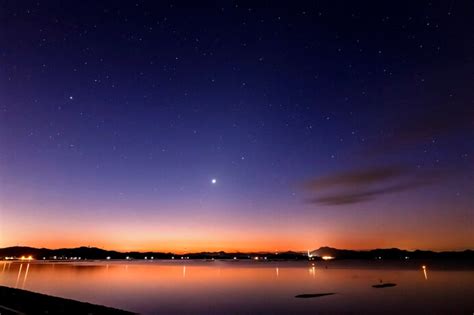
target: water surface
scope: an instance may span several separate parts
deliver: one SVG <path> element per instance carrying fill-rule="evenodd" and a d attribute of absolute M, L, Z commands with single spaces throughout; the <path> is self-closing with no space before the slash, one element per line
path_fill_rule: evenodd
<path fill-rule="evenodd" d="M 261 314 L 328 313 L 411 313 L 472 314 L 474 307 L 473 297 L 474 271 L 472 266 L 453 263 L 352 261 L 312 262 L 196 261 L 120 261 L 112 262 L 98 261 L 73 263 L 33 262 L 29 263 L 13 262 L 0 262 L 0 285 L 12 287 L 119 308 L 145 314 L 240 314 L 257 313 Z M 299 299 L 294 295 L 304 294 L 333 293 L 337 294 L 315 298 Z M 379 289 L 371 288 L 380 281 L 397 283 L 395 287 Z"/>

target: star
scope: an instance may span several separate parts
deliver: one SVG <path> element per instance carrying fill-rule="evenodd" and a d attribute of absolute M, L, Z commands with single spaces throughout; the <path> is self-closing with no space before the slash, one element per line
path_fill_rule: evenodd
<path fill-rule="evenodd" d="M 216 184 L 217 183 L 217 179 L 213 178 L 211 181 L 212 184 Z"/>

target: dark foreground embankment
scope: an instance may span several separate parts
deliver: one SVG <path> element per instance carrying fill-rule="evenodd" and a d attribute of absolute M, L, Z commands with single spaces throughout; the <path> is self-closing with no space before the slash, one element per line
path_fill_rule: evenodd
<path fill-rule="evenodd" d="M 126 315 L 134 313 L 117 309 L 67 299 L 55 297 L 23 290 L 0 286 L 0 314 L 70 314 L 121 314 Z"/>

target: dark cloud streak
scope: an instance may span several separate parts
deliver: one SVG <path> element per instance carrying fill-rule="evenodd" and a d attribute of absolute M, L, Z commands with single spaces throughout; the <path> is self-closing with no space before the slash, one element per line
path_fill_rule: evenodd
<path fill-rule="evenodd" d="M 402 167 L 396 166 L 386 166 L 377 168 L 351 171 L 347 172 L 343 172 L 308 181 L 305 186 L 312 189 L 318 189 L 336 186 L 343 186 L 366 185 L 379 182 L 379 181 L 388 180 L 402 175 L 406 172 Z"/>
<path fill-rule="evenodd" d="M 308 200 L 312 203 L 332 206 L 353 204 L 370 201 L 385 195 L 412 190 L 438 181 L 441 176 L 451 175 L 459 171 L 459 165 L 445 165 L 443 173 L 438 169 L 428 166 L 423 171 L 405 166 L 394 165 L 376 166 L 363 169 L 354 169 L 315 178 L 304 183 L 304 187 L 314 196 Z M 458 106 L 434 106 L 428 111 L 412 111 L 408 114 L 402 111 L 392 117 L 386 123 L 386 136 L 370 144 L 370 146 L 359 151 L 361 157 L 372 159 L 375 165 L 383 165 L 387 159 L 396 156 L 403 158 L 409 157 L 417 150 L 429 144 L 438 143 L 438 139 L 447 139 L 460 135 L 473 135 L 474 125 L 474 109 L 470 107 Z M 445 141 L 440 141 L 444 146 L 448 146 L 452 143 Z"/>
<path fill-rule="evenodd" d="M 358 192 L 340 192 L 333 195 L 326 195 L 312 199 L 310 202 L 315 203 L 326 205 L 339 205 L 352 204 L 369 201 L 374 199 L 379 196 L 387 194 L 410 190 L 429 184 L 429 181 L 420 181 L 418 182 L 410 182 L 398 184 L 378 189 L 373 189 L 365 190 Z"/>
<path fill-rule="evenodd" d="M 420 172 L 406 167 L 396 166 L 384 166 L 358 170 L 353 170 L 319 178 L 308 181 L 305 185 L 306 189 L 317 196 L 310 199 L 311 203 L 333 206 L 338 205 L 345 205 L 366 202 L 387 194 L 411 190 L 423 186 L 431 184 L 437 180 L 440 174 L 432 172 Z"/>

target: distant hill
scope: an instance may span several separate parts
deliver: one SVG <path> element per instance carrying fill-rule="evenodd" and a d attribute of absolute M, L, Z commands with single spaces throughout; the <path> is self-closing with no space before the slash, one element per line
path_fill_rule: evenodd
<path fill-rule="evenodd" d="M 367 250 L 363 251 L 338 249 L 329 247 L 322 247 L 309 253 L 315 257 L 330 256 L 339 259 L 474 259 L 474 250 L 457 251 L 439 252 L 418 250 L 412 251 L 403 250 L 396 248 Z"/>
<path fill-rule="evenodd" d="M 31 256 L 36 259 L 54 259 L 58 260 L 85 259 L 235 259 L 243 259 L 280 260 L 307 259 L 307 254 L 295 252 L 271 253 L 260 252 L 258 253 L 227 253 L 222 251 L 218 252 L 202 252 L 196 253 L 180 254 L 157 252 L 126 252 L 110 251 L 93 247 L 87 247 L 52 249 L 43 248 L 21 247 L 18 246 L 14 247 L 9 247 L 0 249 L 0 259 L 7 257 L 14 257 L 18 258 Z"/>
<path fill-rule="evenodd" d="M 31 255 L 35 259 L 77 260 L 94 259 L 235 259 L 282 260 L 308 260 L 307 253 L 290 251 L 278 253 L 270 252 L 253 252 L 245 253 L 239 252 L 229 253 L 221 251 L 219 252 L 204 252 L 181 254 L 158 252 L 125 252 L 111 251 L 93 247 L 86 247 L 54 249 L 26 247 L 15 246 L 0 249 L 0 259 L 11 257 L 19 258 L 23 256 L 27 257 Z M 362 251 L 339 249 L 328 247 L 322 247 L 311 252 L 312 258 L 318 260 L 325 256 L 330 256 L 336 259 L 428 259 L 469 259 L 474 260 L 474 251 L 469 250 L 454 252 L 438 252 L 417 250 L 413 251 L 402 250 L 397 248 L 383 249 L 377 249 Z"/>
<path fill-rule="evenodd" d="M 127 252 L 123 253 L 116 251 L 110 251 L 94 247 L 63 248 L 59 249 L 36 248 L 28 247 L 21 247 L 18 246 L 14 247 L 9 247 L 0 249 L 0 258 L 9 257 L 13 257 L 32 256 L 36 259 L 74 259 L 72 258 L 81 259 L 115 259 L 138 258 L 142 259 L 149 256 L 157 259 L 164 259 L 171 258 L 174 254 L 157 252 L 156 253 L 148 252 L 141 253 L 137 252 Z"/>

